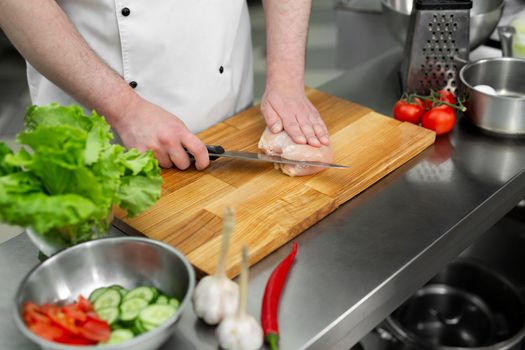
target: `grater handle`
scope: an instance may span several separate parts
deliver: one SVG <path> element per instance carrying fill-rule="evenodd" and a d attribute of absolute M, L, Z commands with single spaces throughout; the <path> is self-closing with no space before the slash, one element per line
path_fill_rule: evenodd
<path fill-rule="evenodd" d="M 415 9 L 418 10 L 462 10 L 471 9 L 473 5 L 472 0 L 415 0 Z"/>

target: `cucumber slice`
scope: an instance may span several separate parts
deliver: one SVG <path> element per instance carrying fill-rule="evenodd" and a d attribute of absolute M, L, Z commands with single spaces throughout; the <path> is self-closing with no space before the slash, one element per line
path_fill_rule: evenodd
<path fill-rule="evenodd" d="M 135 334 L 141 334 L 147 332 L 147 331 L 143 325 L 139 318 L 136 318 L 134 322 L 133 329 Z"/>
<path fill-rule="evenodd" d="M 125 328 L 127 327 L 124 327 L 121 323 L 117 322 L 116 322 L 112 324 L 111 327 L 112 330 L 116 330 Z"/>
<path fill-rule="evenodd" d="M 178 309 L 180 304 L 178 300 L 179 299 L 174 298 L 170 298 L 168 302 L 168 305 L 172 306 L 176 311 Z"/>
<path fill-rule="evenodd" d="M 141 311 L 148 306 L 148 301 L 144 300 L 146 299 L 139 298 L 130 299 L 124 300 L 120 306 L 120 320 L 127 322 L 132 321 L 137 318 Z"/>
<path fill-rule="evenodd" d="M 174 307 L 167 305 L 163 305 L 155 304 L 149 306 L 145 308 L 139 313 L 139 318 L 147 330 L 149 325 L 154 327 L 159 326 L 174 315 L 175 315 L 176 311 Z"/>
<path fill-rule="evenodd" d="M 145 332 L 148 332 L 158 327 L 158 325 L 156 325 L 148 323 L 141 322 L 142 326 L 145 330 Z"/>
<path fill-rule="evenodd" d="M 124 298 L 124 300 L 139 298 L 147 301 L 147 303 L 152 303 L 156 298 L 158 294 L 158 292 L 155 288 L 144 286 L 140 286 L 128 292 Z"/>
<path fill-rule="evenodd" d="M 96 300 L 93 305 L 96 311 L 100 309 L 111 307 L 118 307 L 122 299 L 122 298 L 119 292 L 115 290 L 110 288 L 106 288 L 106 289 Z"/>
<path fill-rule="evenodd" d="M 103 320 L 107 322 L 111 325 L 115 323 L 119 318 L 119 311 L 117 307 L 106 307 L 108 308 L 104 308 L 97 310 L 96 311 L 97 315 Z"/>
<path fill-rule="evenodd" d="M 89 295 L 88 300 L 92 303 L 94 303 L 107 289 L 106 287 L 102 287 L 96 289 Z"/>
<path fill-rule="evenodd" d="M 117 284 L 111 286 L 108 288 L 111 288 L 116 290 L 120 293 L 123 298 L 128 292 L 125 288 L 119 285 L 115 285 Z"/>
<path fill-rule="evenodd" d="M 167 305 L 169 301 L 169 298 L 168 297 L 164 295 L 160 295 L 157 299 L 155 303 L 158 304 L 160 304 Z"/>
<path fill-rule="evenodd" d="M 111 333 L 110 337 L 107 342 L 103 343 L 106 344 L 117 344 L 131 339 L 135 336 L 131 330 L 122 328 L 124 329 L 121 329 L 115 330 Z"/>

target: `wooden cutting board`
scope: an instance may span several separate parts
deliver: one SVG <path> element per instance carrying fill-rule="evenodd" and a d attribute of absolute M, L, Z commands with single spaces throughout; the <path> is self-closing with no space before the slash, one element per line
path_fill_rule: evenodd
<path fill-rule="evenodd" d="M 240 251 L 243 244 L 247 244 L 250 250 L 250 264 L 255 263 L 317 222 L 341 205 L 418 154 L 434 142 L 435 134 L 428 130 L 381 115 L 369 109 L 309 88 L 308 97 L 317 108 L 328 126 L 335 155 L 334 162 L 353 166 L 348 170 L 329 169 L 312 176 L 291 178 L 274 169 L 271 163 L 224 159 L 215 160 L 204 172 L 190 171 L 164 170 L 162 174 L 164 181 L 161 199 L 145 213 L 131 219 L 118 212 L 116 216 L 121 220 L 117 224 L 127 226 L 151 238 L 163 241 L 175 247 L 184 253 L 199 272 L 209 274 L 214 272 L 221 239 L 221 217 L 225 206 L 233 206 L 236 212 L 236 226 L 228 256 L 227 271 L 231 278 L 239 273 Z M 198 134 L 203 141 L 209 144 L 220 144 L 227 150 L 257 151 L 257 144 L 265 126 L 258 105 L 236 115 Z"/>

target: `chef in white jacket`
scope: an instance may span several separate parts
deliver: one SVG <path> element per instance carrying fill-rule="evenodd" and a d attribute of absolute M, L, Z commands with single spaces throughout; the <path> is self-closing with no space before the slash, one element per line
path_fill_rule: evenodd
<path fill-rule="evenodd" d="M 30 1 L 0 0 L 0 26 L 27 61 L 27 74 L 32 102 L 39 105 L 54 102 L 65 104 L 78 103 L 103 115 L 117 132 L 126 146 L 153 150 L 161 166 L 185 169 L 191 165 L 184 147 L 195 156 L 197 169 L 203 169 L 210 163 L 204 144 L 194 134 L 249 106 L 252 101 L 253 80 L 249 16 L 246 0 L 36 0 Z M 267 29 L 267 84 L 260 108 L 271 131 L 286 130 L 297 143 L 307 143 L 313 146 L 329 143 L 325 124 L 304 94 L 304 54 L 311 0 L 263 0 Z"/>

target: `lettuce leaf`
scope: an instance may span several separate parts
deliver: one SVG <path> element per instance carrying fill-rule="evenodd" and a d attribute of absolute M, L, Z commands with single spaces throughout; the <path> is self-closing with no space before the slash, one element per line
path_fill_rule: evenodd
<path fill-rule="evenodd" d="M 57 126 L 66 125 L 75 127 L 87 131 L 91 128 L 91 122 L 85 115 L 83 109 L 79 106 L 74 105 L 68 106 L 63 106 L 57 103 L 53 103 L 43 106 L 39 106 L 33 105 L 27 109 L 24 121 L 26 130 L 32 130 L 39 126 Z"/>
<path fill-rule="evenodd" d="M 46 232 L 52 228 L 78 224 L 87 221 L 97 210 L 96 206 L 90 201 L 77 195 L 70 194 L 54 196 L 49 196 L 43 192 L 43 187 L 38 178 L 33 174 L 29 172 L 19 172 L 0 177 L 0 220 L 16 225 L 33 227 L 38 232 Z"/>
<path fill-rule="evenodd" d="M 129 217 L 135 216 L 146 209 L 160 197 L 162 180 L 161 176 L 157 177 L 149 178 L 145 176 L 126 176 L 122 178 L 117 194 L 119 205 L 122 209 L 126 209 Z"/>
<path fill-rule="evenodd" d="M 6 175 L 9 174 L 16 172 L 21 171 L 21 168 L 19 166 L 10 164 L 6 160 L 7 157 L 12 155 L 13 153 L 11 149 L 4 143 L 0 141 L 0 176 Z"/>
<path fill-rule="evenodd" d="M 87 136 L 86 145 L 84 152 L 84 160 L 87 165 L 90 165 L 97 161 L 102 151 L 108 146 L 110 141 L 113 137 L 110 131 L 110 127 L 101 116 L 99 116 L 94 110 L 90 118 L 91 124 L 92 124 Z"/>
<path fill-rule="evenodd" d="M 108 226 L 108 216 L 113 205 L 119 205 L 128 211 L 128 215 L 133 216 L 141 212 L 154 203 L 160 196 L 162 180 L 158 163 L 152 152 L 141 153 L 134 149 L 127 151 L 121 146 L 109 143 L 113 138 L 110 128 L 105 119 L 94 112 L 88 117 L 80 106 L 62 106 L 55 103 L 45 106 L 33 106 L 27 109 L 25 121 L 25 130 L 17 135 L 17 141 L 25 146 L 15 154 L 6 146 L 0 143 L 0 220 L 12 224 L 34 228 L 39 233 L 51 235 L 57 234 L 72 242 L 77 242 L 93 238 L 95 234 L 93 227 L 103 230 Z"/>

